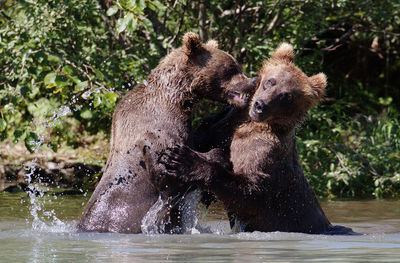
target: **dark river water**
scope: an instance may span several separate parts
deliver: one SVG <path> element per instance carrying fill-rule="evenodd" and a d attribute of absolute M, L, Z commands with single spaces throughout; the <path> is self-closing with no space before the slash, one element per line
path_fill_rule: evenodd
<path fill-rule="evenodd" d="M 206 233 L 186 235 L 131 235 L 110 233 L 106 234 L 92 233 L 76 233 L 75 225 L 89 196 L 68 196 L 62 197 L 46 196 L 32 200 L 25 194 L 16 194 L 0 193 L 0 262 L 180 262 L 309 262 L 313 261 L 334 262 L 400 262 L 400 201 L 375 200 L 365 201 L 324 201 L 320 203 L 331 222 L 351 227 L 357 232 L 365 234 L 358 236 L 330 236 L 275 232 L 271 233 L 263 233 L 259 232 L 231 234 L 223 209 L 217 205 L 208 210 L 207 215 L 200 218 L 200 228 L 209 228 L 213 233 Z"/>

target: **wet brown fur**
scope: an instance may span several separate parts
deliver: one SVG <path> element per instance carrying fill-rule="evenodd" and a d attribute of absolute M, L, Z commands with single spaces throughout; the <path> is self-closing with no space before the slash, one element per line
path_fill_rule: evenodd
<path fill-rule="evenodd" d="M 295 127 L 304 117 L 308 109 L 322 99 L 326 84 L 326 76 L 321 73 L 308 78 L 302 71 L 293 64 L 294 55 L 292 46 L 288 44 L 282 44 L 264 64 L 258 75 L 258 86 L 252 100 L 249 111 L 250 119 L 239 127 L 234 133 L 233 139 L 230 147 L 230 157 L 233 167 L 233 173 L 221 168 L 218 163 L 205 162 L 201 155 L 191 152 L 187 147 L 181 147 L 168 153 L 169 157 L 176 165 L 165 164 L 171 176 L 176 176 L 184 181 L 196 182 L 200 186 L 213 192 L 223 203 L 228 212 L 232 217 L 232 224 L 236 222 L 237 231 L 261 231 L 268 232 L 272 231 L 343 234 L 351 232 L 351 229 L 339 226 L 332 226 L 326 217 L 303 173 L 296 148 Z M 256 111 L 257 101 L 263 105 L 262 110 Z"/>
<path fill-rule="evenodd" d="M 162 177 L 163 167 L 158 164 L 159 155 L 162 150 L 177 144 L 186 144 L 191 127 L 191 113 L 193 104 L 203 98 L 226 101 L 225 92 L 231 89 L 246 89 L 251 86 L 251 81 L 241 72 L 241 68 L 233 57 L 217 48 L 214 42 L 209 45 L 201 43 L 198 36 L 193 33 L 186 33 L 182 41 L 182 47 L 174 50 L 162 60 L 147 78 L 147 85 L 141 84 L 131 91 L 118 103 L 113 116 L 111 138 L 111 149 L 105 168 L 103 176 L 86 206 L 77 228 L 82 231 L 137 233 L 142 231 L 141 224 L 143 218 L 159 197 L 163 200 L 164 205 L 157 215 L 156 226 L 157 232 L 177 233 L 182 232 L 179 207 L 185 193 L 190 190 L 190 186 L 176 182 L 166 180 Z"/>
<path fill-rule="evenodd" d="M 231 146 L 231 159 L 235 176 L 241 176 L 244 182 L 237 186 L 242 192 L 242 200 L 225 200 L 224 203 L 229 211 L 238 219 L 239 229 L 246 231 L 262 231 L 267 232 L 274 231 L 316 233 L 324 233 L 329 231 L 331 226 L 304 175 L 300 164 L 296 147 L 295 128 L 303 119 L 308 109 L 322 99 L 326 84 L 326 76 L 321 73 L 308 78 L 302 71 L 293 64 L 294 57 L 293 48 L 288 44 L 282 44 L 264 64 L 259 73 L 259 82 L 249 110 L 250 121 L 242 125 L 235 131 Z M 260 99 L 265 105 L 265 111 L 258 115 L 255 111 L 255 102 Z"/>

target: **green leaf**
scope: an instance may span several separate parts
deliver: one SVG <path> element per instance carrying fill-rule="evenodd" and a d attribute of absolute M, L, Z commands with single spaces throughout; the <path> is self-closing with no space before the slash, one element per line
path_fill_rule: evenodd
<path fill-rule="evenodd" d="M 117 32 L 119 33 L 123 32 L 126 28 L 127 26 L 127 22 L 126 24 L 124 18 L 119 18 L 117 21 Z"/>
<path fill-rule="evenodd" d="M 84 82 L 79 82 L 75 87 L 75 91 L 81 91 L 85 89 L 89 84 L 88 85 L 88 81 L 82 81 Z"/>
<path fill-rule="evenodd" d="M 146 8 L 146 5 L 144 0 L 136 0 L 136 4 L 139 10 L 142 11 Z"/>
<path fill-rule="evenodd" d="M 48 61 L 51 62 L 58 64 L 60 64 L 62 61 L 59 57 L 54 55 L 48 54 L 47 57 Z"/>
<path fill-rule="evenodd" d="M 155 5 L 157 9 L 163 10 L 165 7 L 160 1 L 156 0 L 157 1 L 148 2 L 154 4 Z"/>
<path fill-rule="evenodd" d="M 148 6 L 152 11 L 156 11 L 157 9 L 157 8 L 152 2 L 148 2 Z"/>
<path fill-rule="evenodd" d="M 124 20 L 123 18 L 119 18 L 117 21 L 116 28 L 118 33 L 120 33 L 124 31 L 127 25 L 128 24 L 124 24 Z"/>
<path fill-rule="evenodd" d="M 104 75 L 100 70 L 96 69 L 94 69 L 94 71 L 96 75 L 96 77 L 100 80 L 104 80 Z"/>
<path fill-rule="evenodd" d="M 57 75 L 55 72 L 51 72 L 47 74 L 44 78 L 44 84 L 50 88 L 55 86 L 56 84 L 55 82 Z"/>
<path fill-rule="evenodd" d="M 4 119 L 0 119 L 0 131 L 4 131 L 5 130 L 7 126 L 7 123 Z"/>
<path fill-rule="evenodd" d="M 101 105 L 102 102 L 99 95 L 97 94 L 94 95 L 93 106 L 96 108 Z"/>
<path fill-rule="evenodd" d="M 137 8 L 136 0 L 126 0 L 126 7 L 124 7 L 128 10 L 135 12 Z"/>
<path fill-rule="evenodd" d="M 73 73 L 73 69 L 70 65 L 66 65 L 62 68 L 62 72 L 67 73 L 65 74 L 71 75 Z"/>
<path fill-rule="evenodd" d="M 82 81 L 76 76 L 70 76 L 70 79 L 76 84 L 78 84 Z"/>
<path fill-rule="evenodd" d="M 16 143 L 18 142 L 21 137 L 24 133 L 24 131 L 22 130 L 15 130 L 13 134 L 14 135 L 13 142 Z"/>
<path fill-rule="evenodd" d="M 111 92 L 107 92 L 103 97 L 103 100 L 106 107 L 111 109 L 112 108 L 115 106 L 116 101 L 118 97 L 117 94 Z"/>
<path fill-rule="evenodd" d="M 51 116 L 54 111 L 55 110 L 59 107 L 59 103 L 58 103 L 53 99 L 41 98 L 32 103 L 28 104 L 28 108 L 27 106 L 28 111 L 32 116 L 40 118 L 44 118 L 49 115 Z"/>
<path fill-rule="evenodd" d="M 117 24 L 117 32 L 120 33 L 124 31 L 131 22 L 133 18 L 134 17 L 132 13 L 129 13 L 125 15 L 124 18 L 122 18 L 118 19 Z"/>
<path fill-rule="evenodd" d="M 61 88 L 62 87 L 68 86 L 70 84 L 69 79 L 65 76 L 61 75 L 57 75 L 55 81 L 56 86 Z"/>
<path fill-rule="evenodd" d="M 378 97 L 379 104 L 386 106 L 390 105 L 391 104 L 393 99 L 390 97 L 380 97 L 379 99 Z"/>
<path fill-rule="evenodd" d="M 149 19 L 145 18 L 140 21 L 145 25 L 145 26 L 147 30 L 153 30 L 151 21 Z"/>
<path fill-rule="evenodd" d="M 24 140 L 26 148 L 32 153 L 38 148 L 39 139 L 36 133 L 32 132 L 30 132 L 25 138 L 25 140 Z"/>
<path fill-rule="evenodd" d="M 116 5 L 112 5 L 107 11 L 107 13 L 106 11 L 107 16 L 112 16 L 118 12 L 118 7 Z"/>
<path fill-rule="evenodd" d="M 93 116 L 92 112 L 88 109 L 83 110 L 80 114 L 80 116 L 84 119 L 91 119 Z"/>
<path fill-rule="evenodd" d="M 130 27 L 128 27 L 131 32 L 134 32 L 136 30 L 137 26 L 137 18 L 134 18 L 130 21 L 129 26 Z"/>

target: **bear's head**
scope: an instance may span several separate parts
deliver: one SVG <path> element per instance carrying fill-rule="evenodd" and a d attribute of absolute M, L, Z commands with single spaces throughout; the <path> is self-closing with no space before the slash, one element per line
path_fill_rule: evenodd
<path fill-rule="evenodd" d="M 198 35 L 192 32 L 188 32 L 183 37 L 181 50 L 187 57 L 187 63 L 192 68 L 193 80 L 190 89 L 194 93 L 200 98 L 206 98 L 214 100 L 227 102 L 237 107 L 243 108 L 247 106 L 254 91 L 255 87 L 255 81 L 246 77 L 242 72 L 241 67 L 238 63 L 232 56 L 218 48 L 218 44 L 215 40 L 211 40 L 206 43 L 202 43 Z"/>
<path fill-rule="evenodd" d="M 321 73 L 309 77 L 297 67 L 293 64 L 294 58 L 293 47 L 289 44 L 283 42 L 275 51 L 269 59 L 265 61 L 262 68 L 259 73 L 257 87 L 250 106 L 249 114 L 252 120 L 258 122 L 266 122 L 272 125 L 278 125 L 284 127 L 292 127 L 302 120 L 307 110 L 323 98 L 327 81 L 325 74 Z"/>

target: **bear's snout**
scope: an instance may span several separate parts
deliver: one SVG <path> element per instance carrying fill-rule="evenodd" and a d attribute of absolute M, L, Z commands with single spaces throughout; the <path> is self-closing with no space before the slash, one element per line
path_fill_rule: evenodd
<path fill-rule="evenodd" d="M 253 109 L 255 113 L 259 114 L 263 113 L 264 110 L 266 105 L 262 99 L 257 99 L 259 100 L 256 100 L 254 104 Z"/>

